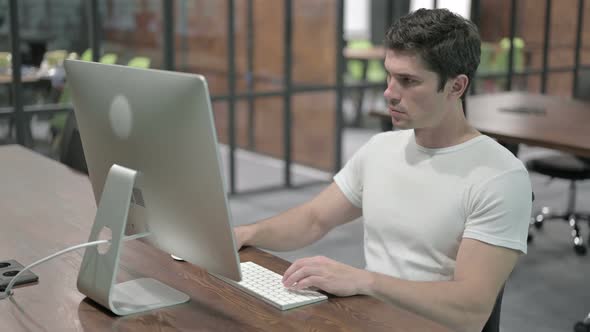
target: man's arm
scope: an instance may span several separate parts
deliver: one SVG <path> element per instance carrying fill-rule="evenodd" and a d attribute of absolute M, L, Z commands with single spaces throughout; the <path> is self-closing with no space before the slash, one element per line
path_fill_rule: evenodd
<path fill-rule="evenodd" d="M 312 200 L 278 215 L 254 224 L 236 227 L 235 232 L 238 249 L 244 245 L 248 245 L 276 251 L 285 251 L 297 249 L 308 245 L 320 239 L 330 230 L 336 226 L 353 220 L 361 216 L 361 210 L 353 205 L 344 195 L 336 184 L 332 183 Z"/>
<path fill-rule="evenodd" d="M 370 295 L 443 324 L 457 331 L 481 331 L 492 310 L 499 292 L 515 265 L 519 255 L 517 251 L 484 243 L 477 240 L 464 238 L 459 249 L 454 277 L 452 281 L 426 282 L 407 281 L 377 273 L 357 269 L 323 257 L 304 258 L 293 263 L 286 272 L 283 279 L 285 286 L 302 289 L 313 286 L 334 294 L 344 296 L 358 294 Z"/>

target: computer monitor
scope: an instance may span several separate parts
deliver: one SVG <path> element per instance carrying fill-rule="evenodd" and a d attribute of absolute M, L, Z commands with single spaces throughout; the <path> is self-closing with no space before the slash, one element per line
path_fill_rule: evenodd
<path fill-rule="evenodd" d="M 215 274 L 237 281 L 241 279 L 239 260 L 233 234 L 210 98 L 205 78 L 201 75 L 71 60 L 65 60 L 65 69 L 95 199 L 99 203 L 110 168 L 115 164 L 139 172 L 133 187 L 127 222 L 126 234 L 148 231 L 150 235 L 143 239 L 165 252 L 178 256 Z"/>

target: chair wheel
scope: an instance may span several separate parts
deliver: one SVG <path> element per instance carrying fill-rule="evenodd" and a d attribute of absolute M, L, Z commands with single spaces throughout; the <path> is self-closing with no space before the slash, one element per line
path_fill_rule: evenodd
<path fill-rule="evenodd" d="M 534 237 L 533 235 L 529 233 L 527 236 L 527 243 L 528 243 L 532 242 Z"/>
<path fill-rule="evenodd" d="M 590 332 L 590 325 L 585 324 L 582 322 L 577 322 L 574 326 L 574 332 Z"/>
<path fill-rule="evenodd" d="M 587 251 L 587 247 L 586 246 L 582 244 L 583 245 L 574 245 L 574 249 L 576 253 L 577 254 L 581 256 L 586 255 Z"/>
<path fill-rule="evenodd" d="M 540 221 L 538 216 L 536 220 L 535 220 L 533 224 L 536 229 L 540 229 L 542 228 L 544 224 L 543 222 L 543 218 L 542 217 Z M 540 216 L 542 216 L 541 214 Z"/>

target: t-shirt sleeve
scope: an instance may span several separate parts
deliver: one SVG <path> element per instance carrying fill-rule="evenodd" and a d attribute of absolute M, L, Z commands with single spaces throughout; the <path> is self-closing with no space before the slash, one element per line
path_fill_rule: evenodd
<path fill-rule="evenodd" d="M 334 181 L 343 193 L 352 204 L 358 208 L 362 208 L 363 177 L 363 166 L 372 142 L 374 141 L 374 137 L 373 137 L 359 149 L 338 173 L 333 177 Z"/>
<path fill-rule="evenodd" d="M 473 193 L 467 207 L 467 212 L 466 224 L 463 237 L 475 239 L 487 243 L 520 251 L 526 254 L 527 250 L 527 237 L 532 205 L 532 190 L 529 175 L 525 168 L 508 171 L 501 174 L 472 189 Z"/>

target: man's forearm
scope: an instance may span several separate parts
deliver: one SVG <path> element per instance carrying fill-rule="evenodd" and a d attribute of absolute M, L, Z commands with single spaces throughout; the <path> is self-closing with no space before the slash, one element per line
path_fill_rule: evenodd
<path fill-rule="evenodd" d="M 273 217 L 256 223 L 240 227 L 239 231 L 244 233 L 244 241 L 243 245 L 248 245 L 276 251 L 286 251 L 298 249 L 308 245 L 318 240 L 324 235 L 324 231 L 319 227 L 308 205 L 304 204 Z"/>
<path fill-rule="evenodd" d="M 251 225 L 238 227 L 234 230 L 237 237 L 238 245 L 249 245 L 277 251 L 285 251 L 297 249 L 308 245 L 320 239 L 331 229 L 361 216 L 362 211 L 351 203 L 342 192 L 337 185 L 333 182 L 312 200 L 276 216 Z"/>
<path fill-rule="evenodd" d="M 463 282 L 457 281 L 424 282 L 408 281 L 373 272 L 366 272 L 370 275 L 367 284 L 360 290 L 362 294 L 370 295 L 397 306 L 413 312 L 449 327 L 456 331 L 480 331 L 492 310 L 496 298 L 491 294 L 481 294 L 475 287 L 467 285 Z"/>

